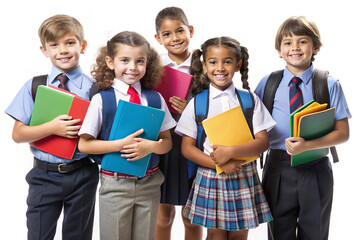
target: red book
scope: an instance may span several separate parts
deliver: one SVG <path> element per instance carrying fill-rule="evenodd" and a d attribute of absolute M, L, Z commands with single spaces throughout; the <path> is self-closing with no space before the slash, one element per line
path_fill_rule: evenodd
<path fill-rule="evenodd" d="M 89 105 L 90 101 L 82 98 L 70 92 L 51 86 L 46 86 L 40 85 L 38 88 L 31 118 L 29 126 L 36 126 L 51 121 L 56 117 L 63 114 L 72 116 L 72 119 L 82 119 L 77 125 L 81 125 Z M 55 135 L 52 135 L 29 144 L 43 151 L 65 159 L 72 159 L 76 149 L 78 141 L 78 137 L 73 139 L 66 138 Z"/>
<path fill-rule="evenodd" d="M 190 86 L 193 76 L 189 74 L 182 72 L 167 66 L 165 66 L 164 69 L 164 73 L 163 73 L 161 82 L 155 90 L 159 92 L 164 98 L 170 111 L 174 113 L 178 112 L 172 108 L 170 103 L 169 102 L 170 97 L 176 96 L 181 98 L 186 99 Z"/>

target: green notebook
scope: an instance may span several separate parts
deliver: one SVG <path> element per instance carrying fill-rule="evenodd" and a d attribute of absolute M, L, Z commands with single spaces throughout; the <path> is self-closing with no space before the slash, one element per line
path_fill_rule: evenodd
<path fill-rule="evenodd" d="M 312 113 L 302 116 L 299 120 L 299 136 L 307 140 L 315 139 L 323 136 L 329 133 L 334 129 L 335 119 L 335 107 L 323 110 L 318 112 Z M 322 149 L 318 149 L 306 151 L 297 155 L 291 156 L 291 166 L 296 166 L 316 160 L 327 155 L 329 151 L 328 147 Z M 313 99 L 312 101 L 303 106 L 302 108 L 291 114 L 290 119 L 290 128 L 291 136 L 293 136 L 293 117 L 295 113 L 301 111 L 313 102 Z"/>

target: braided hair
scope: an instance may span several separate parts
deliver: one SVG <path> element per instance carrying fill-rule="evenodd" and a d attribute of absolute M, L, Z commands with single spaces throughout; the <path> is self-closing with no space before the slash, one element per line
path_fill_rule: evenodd
<path fill-rule="evenodd" d="M 242 64 L 240 69 L 242 85 L 243 88 L 249 90 L 250 88 L 247 80 L 248 78 L 248 62 L 249 56 L 248 51 L 246 47 L 240 45 L 238 41 L 232 38 L 228 37 L 218 37 L 216 38 L 212 38 L 206 41 L 202 44 L 200 49 L 193 51 L 191 62 L 190 72 L 193 76 L 193 79 L 191 89 L 192 94 L 195 95 L 199 93 L 205 89 L 209 89 L 210 80 L 207 75 L 203 73 L 202 60 L 206 58 L 207 53 L 210 47 L 217 46 L 221 46 L 226 48 L 234 52 L 237 62 L 242 60 Z"/>

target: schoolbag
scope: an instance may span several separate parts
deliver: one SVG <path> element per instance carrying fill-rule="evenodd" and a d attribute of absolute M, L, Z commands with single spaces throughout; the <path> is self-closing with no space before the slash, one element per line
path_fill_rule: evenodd
<path fill-rule="evenodd" d="M 38 86 L 41 85 L 46 85 L 47 77 L 49 75 L 41 75 L 33 77 L 31 88 L 32 98 L 34 102 L 35 100 L 36 94 Z"/>
<path fill-rule="evenodd" d="M 96 87 L 94 87 L 90 94 L 90 99 L 98 92 L 100 93 L 102 100 L 102 105 L 103 109 L 102 114 L 102 124 L 98 139 L 104 140 L 108 140 L 113 122 L 116 113 L 117 105 L 114 89 L 113 88 L 109 88 L 105 90 L 96 90 L 95 91 Z M 153 90 L 149 89 L 142 88 L 147 100 L 149 106 L 155 108 L 161 109 L 161 99 L 159 93 Z M 104 154 L 97 155 L 89 155 L 96 163 L 101 164 L 102 159 Z M 158 156 L 152 153 L 151 158 L 158 157 Z"/>
<path fill-rule="evenodd" d="M 117 104 L 114 89 L 110 88 L 105 90 L 99 90 L 94 83 L 90 90 L 90 99 L 97 93 L 99 92 L 102 98 L 103 116 L 102 126 L 98 138 L 103 140 L 107 140 L 110 134 L 111 128 L 115 115 L 117 107 Z M 142 90 L 146 97 L 148 102 L 148 106 L 156 108 L 161 109 L 161 102 L 160 95 L 156 91 L 142 88 Z M 39 85 L 46 85 L 47 75 L 41 75 L 33 77 L 31 89 L 32 95 L 33 100 L 35 100 L 37 89 Z M 96 163 L 101 164 L 102 159 L 103 155 L 90 155 L 91 157 Z"/>
<path fill-rule="evenodd" d="M 314 100 L 321 104 L 326 103 L 328 109 L 330 105 L 330 98 L 328 88 L 328 80 L 327 82 L 329 72 L 324 70 L 314 69 L 312 77 L 312 89 Z M 263 102 L 267 109 L 272 114 L 273 107 L 275 95 L 278 87 L 283 77 L 284 70 L 277 70 L 279 71 L 272 72 L 269 76 L 265 85 L 263 96 Z M 331 146 L 330 149 L 333 159 L 334 164 L 339 161 L 337 153 L 335 146 Z M 263 166 L 263 160 L 261 155 L 260 161 L 261 169 Z"/>
<path fill-rule="evenodd" d="M 197 134 L 197 142 L 196 146 L 203 152 L 203 144 L 205 140 L 206 134 L 202 125 L 202 121 L 206 119 L 208 115 L 209 99 L 209 93 L 208 89 L 202 90 L 202 92 L 195 96 L 194 101 L 195 120 L 196 119 L 198 133 Z M 235 91 L 241 107 L 244 113 L 246 120 L 251 131 L 253 134 L 253 126 L 252 122 L 254 106 L 254 101 L 252 96 L 249 91 L 236 89 Z M 188 161 L 188 176 L 189 178 L 193 177 L 196 173 L 197 168 L 197 164 L 189 160 Z"/>

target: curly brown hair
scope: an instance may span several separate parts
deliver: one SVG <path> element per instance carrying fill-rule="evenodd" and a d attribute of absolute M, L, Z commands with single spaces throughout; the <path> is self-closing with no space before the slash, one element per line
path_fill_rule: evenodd
<path fill-rule="evenodd" d="M 203 70 L 201 56 L 204 60 L 210 47 L 217 46 L 221 46 L 226 48 L 234 52 L 237 61 L 242 60 L 242 64 L 240 69 L 242 84 L 243 89 L 251 90 L 250 89 L 247 79 L 248 79 L 248 62 L 249 56 L 248 51 L 246 47 L 240 45 L 238 41 L 232 38 L 228 37 L 216 37 L 218 38 L 213 38 L 206 41 L 202 44 L 200 49 L 193 51 L 191 62 L 190 72 L 193 76 L 193 79 L 191 89 L 192 94 L 195 95 L 199 93 L 205 89 L 209 88 L 210 81 L 207 75 L 203 73 Z"/>
<path fill-rule="evenodd" d="M 107 45 L 100 48 L 99 53 L 96 59 L 96 64 L 94 64 L 92 69 L 91 74 L 96 81 L 96 84 L 101 90 L 110 88 L 112 84 L 115 77 L 115 72 L 108 67 L 105 60 L 106 56 L 107 56 L 113 59 L 116 55 L 117 51 L 121 44 L 135 47 L 139 46 L 143 46 L 146 52 L 147 56 L 146 68 L 146 72 L 144 76 L 140 81 L 142 87 L 149 89 L 154 88 L 160 83 L 163 71 L 163 67 L 161 63 L 160 56 L 154 48 L 150 46 L 149 42 L 141 35 L 135 32 L 128 31 L 124 31 L 117 34 L 107 42 Z"/>

